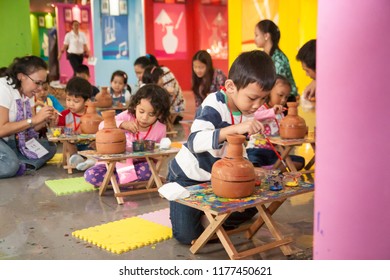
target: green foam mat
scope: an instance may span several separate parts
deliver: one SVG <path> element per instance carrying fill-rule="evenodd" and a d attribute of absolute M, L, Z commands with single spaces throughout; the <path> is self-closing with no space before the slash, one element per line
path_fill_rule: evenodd
<path fill-rule="evenodd" d="M 74 178 L 62 179 L 51 180 L 45 181 L 45 184 L 58 196 L 67 195 L 75 193 L 84 192 L 88 192 L 98 190 L 98 188 L 96 188 L 91 184 L 85 181 L 84 177 L 78 177 Z"/>

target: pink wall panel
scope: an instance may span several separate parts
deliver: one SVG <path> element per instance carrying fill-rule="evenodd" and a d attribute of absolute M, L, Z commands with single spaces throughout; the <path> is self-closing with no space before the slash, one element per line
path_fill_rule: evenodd
<path fill-rule="evenodd" d="M 314 244 L 314 259 L 390 259 L 390 243 L 387 239 L 390 235 L 390 175 L 389 166 L 390 144 L 389 106 L 390 102 L 389 81 L 389 72 L 390 58 L 389 53 L 390 39 L 388 35 L 390 4 L 387 0 L 367 1 L 356 1 L 352 0 L 336 1 L 319 0 L 317 55 L 317 139 Z"/>

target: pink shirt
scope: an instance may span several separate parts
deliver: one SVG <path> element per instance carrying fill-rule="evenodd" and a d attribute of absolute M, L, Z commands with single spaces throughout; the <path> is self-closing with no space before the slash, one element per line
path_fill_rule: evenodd
<path fill-rule="evenodd" d="M 160 142 L 162 138 L 166 137 L 166 125 L 158 121 L 156 121 L 152 126 L 151 130 L 147 136 L 147 140 L 153 140 L 157 142 L 158 143 Z M 135 117 L 132 115 L 126 110 L 115 116 L 117 126 L 119 127 L 123 121 L 135 121 Z M 129 131 L 125 131 L 126 135 L 126 149 L 131 151 L 132 147 L 132 142 L 137 140 L 136 135 L 137 134 L 134 134 Z M 148 131 L 140 131 L 139 134 L 139 139 L 143 139 L 144 140 L 146 135 Z M 104 126 L 104 122 L 105 121 L 101 122 L 99 126 L 99 130 L 103 128 Z"/>

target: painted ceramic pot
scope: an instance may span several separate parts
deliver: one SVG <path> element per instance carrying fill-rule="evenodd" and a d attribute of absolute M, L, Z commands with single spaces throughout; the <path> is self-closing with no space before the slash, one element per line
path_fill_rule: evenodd
<path fill-rule="evenodd" d="M 282 119 L 280 123 L 280 134 L 281 138 L 288 139 L 300 139 L 305 137 L 307 130 L 306 122 L 305 121 L 302 117 L 298 116 L 298 108 L 297 110 L 298 103 L 294 102 L 288 102 L 287 104 L 288 108 L 288 112 L 287 116 Z"/>
<path fill-rule="evenodd" d="M 86 103 L 87 107 L 87 110 L 85 114 L 81 117 L 80 128 L 81 128 L 81 132 L 87 134 L 95 134 L 98 130 L 99 125 L 100 123 L 103 119 L 96 111 L 96 102 L 92 102 L 90 101 Z"/>
<path fill-rule="evenodd" d="M 243 144 L 245 140 L 245 136 L 241 135 L 228 135 L 227 138 L 228 144 L 227 149 L 227 153 L 225 157 L 215 162 L 212 168 L 211 179 L 212 188 L 215 195 L 226 198 L 239 198 L 249 196 L 254 192 L 255 184 L 255 172 L 253 164 L 243 157 Z"/>
<path fill-rule="evenodd" d="M 108 91 L 108 87 L 102 87 L 100 92 L 95 96 L 96 103 L 96 107 L 103 108 L 113 107 L 112 106 L 113 102 L 111 94 Z"/>
<path fill-rule="evenodd" d="M 117 128 L 115 120 L 115 110 L 102 111 L 102 115 L 104 120 L 104 128 L 96 133 L 96 148 L 98 153 L 103 154 L 115 154 L 124 153 L 126 149 L 126 141 L 125 132 L 121 129 Z"/>

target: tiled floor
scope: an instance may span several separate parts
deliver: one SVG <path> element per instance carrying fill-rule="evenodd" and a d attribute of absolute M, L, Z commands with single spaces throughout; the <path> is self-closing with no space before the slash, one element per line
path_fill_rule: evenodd
<path fill-rule="evenodd" d="M 178 259 L 229 259 L 220 243 L 210 244 L 202 249 L 200 253 L 194 255 L 189 251 L 189 247 L 180 244 L 173 239 L 148 246 L 118 255 L 106 251 L 72 237 L 71 233 L 76 230 L 94 226 L 162 209 L 168 207 L 168 202 L 155 193 L 126 197 L 124 205 L 118 205 L 113 195 L 109 192 L 100 198 L 97 192 L 91 192 L 75 194 L 64 196 L 57 196 L 44 184 L 46 180 L 81 176 L 82 172 L 69 175 L 62 169 L 54 165 L 47 165 L 35 173 L 15 178 L 0 180 L 0 259 L 56 259 L 60 260 L 81 259 L 110 259 L 115 260 L 138 259 L 165 259 L 169 260 Z M 298 196 L 290 199 L 284 203 L 274 216 L 283 234 L 294 237 L 292 246 L 296 254 L 291 258 L 305 259 L 311 257 L 313 220 L 313 193 Z M 253 257 L 253 259 L 286 259 L 279 249 L 273 249 Z M 256 245 L 271 239 L 270 235 L 266 229 L 261 229 L 254 237 L 253 241 Z M 232 239 L 239 249 L 250 248 L 252 242 L 238 235 Z M 191 119 L 194 113 L 191 93 L 185 92 L 188 111 L 184 115 L 184 119 Z M 184 124 L 175 126 L 179 132 L 176 140 L 184 140 L 189 127 Z M 301 112 L 307 121 L 310 129 L 314 127 L 314 112 Z M 306 157 L 310 156 L 310 149 L 303 147 L 297 151 Z M 167 172 L 165 167 L 162 173 Z"/>

